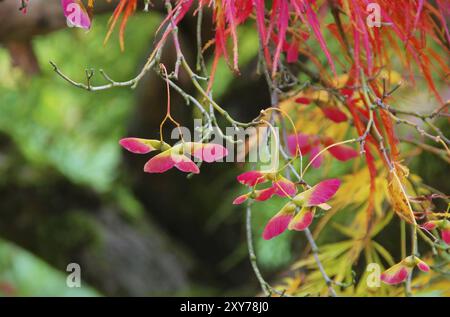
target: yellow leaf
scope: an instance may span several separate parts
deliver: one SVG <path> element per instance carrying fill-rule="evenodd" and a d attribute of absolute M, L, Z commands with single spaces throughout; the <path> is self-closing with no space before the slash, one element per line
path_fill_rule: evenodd
<path fill-rule="evenodd" d="M 332 83 L 333 87 L 338 88 L 338 89 L 344 87 L 347 83 L 349 78 L 348 74 L 344 74 L 337 77 L 337 78 L 332 80 Z"/>
<path fill-rule="evenodd" d="M 399 217 L 403 219 L 407 222 L 411 224 L 416 224 L 415 218 L 409 201 L 405 191 L 403 183 L 405 179 L 406 170 L 402 168 L 396 168 L 400 165 L 398 163 L 388 176 L 388 191 L 390 198 L 392 207 Z"/>
<path fill-rule="evenodd" d="M 401 81 L 402 83 L 402 76 L 398 72 L 391 70 L 389 71 L 385 69 L 382 69 L 378 77 L 386 79 L 390 86 L 391 85 L 395 85 L 400 83 Z"/>

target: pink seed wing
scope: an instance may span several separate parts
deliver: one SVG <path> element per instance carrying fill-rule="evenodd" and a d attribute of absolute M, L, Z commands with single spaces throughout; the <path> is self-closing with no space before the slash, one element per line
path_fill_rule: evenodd
<path fill-rule="evenodd" d="M 228 155 L 228 150 L 220 144 L 208 143 L 198 143 L 190 142 L 185 144 L 185 149 L 193 156 L 198 159 L 209 163 L 221 160 Z"/>
<path fill-rule="evenodd" d="M 393 285 L 401 283 L 405 281 L 412 270 L 413 269 L 406 266 L 402 263 L 398 263 L 387 270 L 381 274 L 381 279 L 384 283 L 388 284 Z"/>
<path fill-rule="evenodd" d="M 287 141 L 288 148 L 291 155 L 295 155 L 297 151 L 297 146 L 298 146 L 300 150 L 302 155 L 304 155 L 308 153 L 311 149 L 310 139 L 309 135 L 308 135 L 300 133 L 296 135 L 295 134 L 291 135 L 288 136 Z"/>
<path fill-rule="evenodd" d="M 256 195 L 255 200 L 260 201 L 265 201 L 270 198 L 275 194 L 276 190 L 274 187 L 270 187 L 265 189 L 260 190 L 256 190 Z"/>
<path fill-rule="evenodd" d="M 162 173 L 174 167 L 177 162 L 175 161 L 174 160 L 171 154 L 171 149 L 169 149 L 155 156 L 148 161 L 147 162 L 144 167 L 144 171 L 148 173 Z"/>
<path fill-rule="evenodd" d="M 248 194 L 244 194 L 242 195 L 241 195 L 235 198 L 233 202 L 234 205 L 239 205 L 245 202 L 248 198 Z"/>
<path fill-rule="evenodd" d="M 273 217 L 269 221 L 266 226 L 263 232 L 263 239 L 268 240 L 273 238 L 279 235 L 284 232 L 287 228 L 294 215 L 295 205 L 288 203 Z"/>
<path fill-rule="evenodd" d="M 321 165 L 323 161 L 323 157 L 322 154 L 318 155 L 319 154 L 321 149 L 320 148 L 319 146 L 315 146 L 311 148 L 310 158 L 311 162 L 311 166 L 314 168 L 320 168 Z"/>
<path fill-rule="evenodd" d="M 264 174 L 262 172 L 258 171 L 247 171 L 237 176 L 237 179 L 239 183 L 252 187 L 256 185 L 267 181 Z"/>
<path fill-rule="evenodd" d="M 279 235 L 285 231 L 287 229 L 288 225 L 292 218 L 292 214 L 280 214 L 282 215 L 277 215 L 270 219 L 265 228 L 263 234 L 263 239 L 268 240 L 269 240 Z"/>
<path fill-rule="evenodd" d="M 447 227 L 441 230 L 441 236 L 443 241 L 448 245 L 450 245 L 450 227 Z"/>
<path fill-rule="evenodd" d="M 176 154 L 177 155 L 172 154 L 172 157 L 176 163 L 175 162 L 175 167 L 181 171 L 189 173 L 193 173 L 196 174 L 200 173 L 200 171 L 198 167 L 191 159 L 184 155 L 180 155 Z"/>
<path fill-rule="evenodd" d="M 130 137 L 128 138 L 124 138 L 119 141 L 119 143 L 122 147 L 131 152 L 137 154 L 145 154 L 150 152 L 156 150 L 155 143 L 156 142 L 160 142 L 156 140 L 149 140 L 140 138 Z"/>
<path fill-rule="evenodd" d="M 430 270 L 430 266 L 429 268 L 428 264 L 421 260 L 419 260 L 417 264 L 417 267 L 423 272 L 429 272 Z"/>
<path fill-rule="evenodd" d="M 303 231 L 304 230 L 309 227 L 313 220 L 315 212 L 315 208 L 305 208 L 304 206 L 290 222 L 288 226 L 289 230 Z"/>
<path fill-rule="evenodd" d="M 328 149 L 328 152 L 334 157 L 340 161 L 346 161 L 356 157 L 359 155 L 357 151 L 351 147 L 346 145 L 338 145 Z"/>
<path fill-rule="evenodd" d="M 436 228 L 437 226 L 437 225 L 436 221 L 429 221 L 425 223 L 421 226 L 425 229 L 428 230 L 432 230 Z"/>
<path fill-rule="evenodd" d="M 307 206 L 316 206 L 325 203 L 332 198 L 337 191 L 341 183 L 339 179 L 330 179 L 321 182 L 316 185 L 310 189 L 309 188 L 310 193 L 309 198 L 306 198 L 307 202 Z"/>
<path fill-rule="evenodd" d="M 275 189 L 275 194 L 281 197 L 291 197 L 295 195 L 297 191 L 296 184 L 291 181 L 283 177 L 280 177 L 279 179 L 274 182 L 273 181 L 273 186 Z"/>

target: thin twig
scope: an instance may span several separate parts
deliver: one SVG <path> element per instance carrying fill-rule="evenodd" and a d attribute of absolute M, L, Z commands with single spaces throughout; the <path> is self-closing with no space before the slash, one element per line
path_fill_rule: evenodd
<path fill-rule="evenodd" d="M 262 275 L 257 264 L 257 260 L 256 255 L 254 250 L 252 234 L 252 227 L 251 222 L 252 212 L 250 204 L 248 204 L 246 210 L 246 228 L 247 242 L 249 254 L 250 261 L 254 272 L 260 284 L 262 290 L 266 296 L 270 296 L 270 291 L 268 287 L 267 288 L 267 283 L 262 276 Z"/>
<path fill-rule="evenodd" d="M 177 57 L 176 60 L 173 74 L 176 79 L 178 79 L 179 70 L 183 56 L 183 53 L 182 53 L 178 35 L 178 28 L 175 22 L 175 20 L 179 14 L 181 7 L 179 7 L 178 11 L 173 15 L 171 15 L 173 11 L 172 6 L 170 0 L 166 0 L 165 3 L 166 8 L 169 16 L 170 14 L 171 16 L 170 21 L 172 27 L 171 28 L 172 35 Z"/>
<path fill-rule="evenodd" d="M 309 243 L 311 246 L 311 250 L 313 254 L 313 256 L 318 266 L 320 272 L 328 288 L 330 296 L 333 297 L 337 297 L 337 295 L 332 285 L 333 281 L 330 279 L 325 270 L 322 263 L 319 258 L 318 254 L 319 250 L 311 233 L 308 227 L 304 231 Z"/>
<path fill-rule="evenodd" d="M 252 228 L 252 216 L 251 203 L 248 203 L 246 210 L 246 229 L 247 243 L 249 254 L 250 261 L 254 272 L 260 284 L 262 290 L 266 296 L 270 296 L 274 293 L 280 296 L 285 297 L 291 297 L 285 293 L 285 289 L 284 291 L 280 291 L 271 287 L 269 283 L 266 282 L 262 275 L 257 263 L 257 259 L 256 254 L 254 250 Z"/>
<path fill-rule="evenodd" d="M 407 138 L 399 138 L 400 141 L 403 142 L 412 144 L 423 150 L 434 154 L 446 162 L 450 164 L 450 154 L 446 151 L 442 149 L 423 143 L 413 139 Z"/>
<path fill-rule="evenodd" d="M 197 55 L 196 66 L 197 72 L 201 72 L 204 76 L 205 74 L 206 76 L 207 70 L 205 62 L 202 51 L 202 35 L 201 30 L 202 32 L 203 12 L 203 7 L 201 1 L 199 1 L 199 6 L 197 12 L 197 22 L 196 29 L 197 51 Z"/>
<path fill-rule="evenodd" d="M 430 119 L 431 119 L 437 116 L 445 116 L 445 113 L 441 113 L 449 104 L 448 102 L 441 107 L 435 111 L 429 114 L 420 114 L 416 112 L 396 109 L 385 103 L 379 98 L 375 101 L 375 105 L 388 112 L 392 119 L 398 124 L 404 124 L 410 126 L 414 128 L 418 131 L 420 135 L 424 136 L 436 142 L 442 142 L 448 151 L 448 147 L 445 145 L 450 145 L 450 141 L 442 132 L 437 126 L 432 123 Z M 437 133 L 437 135 L 433 135 L 429 133 L 422 127 L 418 124 L 414 122 L 407 119 L 397 117 L 398 114 L 408 115 L 419 119 L 429 126 Z"/>
<path fill-rule="evenodd" d="M 418 255 L 417 242 L 417 227 L 419 227 L 415 224 L 412 224 L 411 227 L 411 254 L 414 258 Z M 408 297 L 412 296 L 411 283 L 412 285 L 412 271 L 408 276 L 405 285 L 405 295 Z"/>

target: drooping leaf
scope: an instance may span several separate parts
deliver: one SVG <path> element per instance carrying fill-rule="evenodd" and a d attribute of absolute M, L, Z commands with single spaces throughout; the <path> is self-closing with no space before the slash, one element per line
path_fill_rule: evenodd
<path fill-rule="evenodd" d="M 388 191 L 392 206 L 397 215 L 403 219 L 407 222 L 412 224 L 416 224 L 414 214 L 405 191 L 403 183 L 401 180 L 405 176 L 398 176 L 396 170 L 392 170 L 388 176 Z"/>
<path fill-rule="evenodd" d="M 347 121 L 347 117 L 339 108 L 332 106 L 328 106 L 324 107 L 321 107 L 321 109 L 326 117 L 336 123 L 339 123 Z"/>

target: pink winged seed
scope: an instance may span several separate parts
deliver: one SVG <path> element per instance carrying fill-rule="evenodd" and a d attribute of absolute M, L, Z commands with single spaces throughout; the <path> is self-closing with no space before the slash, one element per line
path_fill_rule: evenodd
<path fill-rule="evenodd" d="M 341 182 L 339 179 L 330 179 L 321 182 L 316 185 L 310 189 L 311 193 L 309 198 L 307 198 L 307 206 L 316 206 L 324 203 L 331 199 L 337 191 L 340 186 Z"/>
<path fill-rule="evenodd" d="M 256 195 L 255 200 L 260 201 L 265 201 L 272 197 L 275 194 L 276 190 L 274 187 L 270 187 L 265 189 L 259 190 L 256 191 Z"/>
<path fill-rule="evenodd" d="M 283 177 L 281 177 L 281 178 L 274 182 L 273 183 L 273 187 L 275 188 L 275 192 L 278 196 L 283 197 L 293 196 L 296 194 L 297 190 L 295 183 Z"/>
<path fill-rule="evenodd" d="M 314 211 L 310 209 L 304 209 L 299 212 L 291 221 L 288 226 L 290 230 L 302 231 L 309 227 L 313 220 L 314 216 Z"/>
<path fill-rule="evenodd" d="M 270 219 L 265 228 L 263 232 L 263 239 L 268 240 L 279 235 L 284 232 L 287 228 L 294 215 L 295 210 L 297 206 L 291 202 L 288 202 L 277 214 Z"/>
<path fill-rule="evenodd" d="M 423 228 L 427 230 L 432 230 L 436 228 L 437 227 L 437 223 L 434 221 L 429 221 L 422 225 Z"/>
<path fill-rule="evenodd" d="M 248 200 L 248 194 L 244 194 L 242 195 L 241 195 L 235 198 L 233 202 L 234 205 L 239 205 L 243 203 Z"/>
<path fill-rule="evenodd" d="M 343 145 L 338 145 L 328 149 L 331 155 L 340 161 L 345 161 L 349 160 L 358 156 L 359 154 L 356 150 L 349 146 Z"/>
<path fill-rule="evenodd" d="M 448 245 L 450 245 L 450 228 L 445 228 L 444 229 L 443 228 L 441 232 L 442 240 Z"/>
<path fill-rule="evenodd" d="M 279 235 L 285 231 L 293 217 L 292 213 L 288 214 L 284 213 L 279 213 L 269 220 L 263 232 L 263 239 L 268 240 L 269 240 Z"/>
<path fill-rule="evenodd" d="M 402 263 L 398 263 L 387 270 L 381 274 L 381 279 L 384 283 L 392 285 L 398 284 L 403 282 L 406 280 L 412 269 L 407 267 Z"/>
<path fill-rule="evenodd" d="M 264 182 L 268 180 L 265 178 L 263 173 L 258 171 L 247 171 L 237 176 L 237 179 L 239 183 L 252 187 L 256 185 Z"/>
<path fill-rule="evenodd" d="M 307 154 L 310 150 L 311 148 L 310 143 L 310 139 L 309 135 L 298 133 L 300 134 L 294 135 L 289 135 L 287 141 L 288 148 L 291 155 L 295 155 L 297 150 L 297 145 L 300 150 L 302 155 L 303 155 Z"/>
<path fill-rule="evenodd" d="M 144 167 L 144 171 L 148 173 L 162 173 L 174 167 L 176 163 L 173 159 L 169 149 L 166 151 L 161 153 L 155 156 L 148 161 L 147 162 Z"/>
<path fill-rule="evenodd" d="M 214 162 L 220 160 L 228 155 L 228 150 L 224 147 L 222 145 L 211 143 L 205 144 L 199 143 L 195 143 L 194 142 L 193 147 L 192 155 L 196 158 L 209 163 Z"/>
<path fill-rule="evenodd" d="M 172 148 L 161 153 L 152 158 L 146 163 L 144 167 L 144 171 L 148 173 L 162 173 L 174 167 L 175 167 L 181 171 L 191 173 L 197 174 L 200 172 L 198 166 L 194 162 L 184 155 L 172 153 Z"/>
<path fill-rule="evenodd" d="M 198 167 L 191 159 L 186 156 L 182 155 L 177 156 L 173 157 L 176 162 L 175 167 L 181 171 L 189 173 L 197 174 L 201 172 L 200 171 Z"/>
<path fill-rule="evenodd" d="M 312 147 L 310 155 L 311 162 L 311 166 L 314 168 L 320 168 L 321 164 L 322 164 L 323 158 L 322 154 L 318 154 L 320 153 L 320 148 L 319 146 L 315 146 L 313 147 Z"/>
<path fill-rule="evenodd" d="M 145 142 L 147 140 L 138 138 L 131 137 L 129 138 L 124 138 L 119 141 L 119 143 L 122 147 L 131 152 L 137 154 L 145 154 L 155 150 L 156 149 L 149 144 Z"/>
<path fill-rule="evenodd" d="M 417 262 L 417 267 L 423 272 L 429 272 L 430 268 L 428 265 L 428 264 L 421 260 L 419 260 L 418 264 Z"/>

